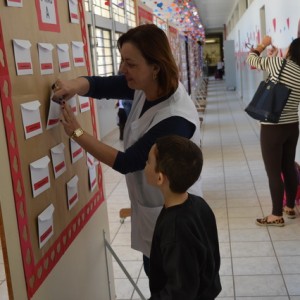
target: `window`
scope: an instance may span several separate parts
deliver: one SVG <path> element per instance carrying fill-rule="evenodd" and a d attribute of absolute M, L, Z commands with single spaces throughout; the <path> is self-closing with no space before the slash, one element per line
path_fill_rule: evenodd
<path fill-rule="evenodd" d="M 96 65 L 97 71 L 99 76 L 109 76 L 114 74 L 113 63 L 112 48 L 111 39 L 111 35 L 110 31 L 102 29 L 96 28 L 95 32 L 96 36 Z"/>
<path fill-rule="evenodd" d="M 126 3 L 126 9 L 125 7 L 126 13 L 128 26 L 131 27 L 136 27 L 136 18 L 135 1 L 133 0 L 128 0 L 124 3 Z"/>
<path fill-rule="evenodd" d="M 125 16 L 124 1 L 122 0 L 112 0 L 112 5 L 114 20 L 121 23 L 125 24 Z"/>

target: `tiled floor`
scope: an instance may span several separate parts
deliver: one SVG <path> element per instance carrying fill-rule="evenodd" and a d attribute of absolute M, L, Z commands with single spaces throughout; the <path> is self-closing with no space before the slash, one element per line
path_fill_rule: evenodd
<path fill-rule="evenodd" d="M 223 300 L 300 300 L 300 206 L 297 207 L 297 218 L 293 220 L 286 219 L 286 226 L 282 228 L 264 228 L 256 226 L 254 222 L 256 218 L 270 213 L 270 199 L 267 181 L 261 157 L 259 145 L 259 128 L 256 122 L 248 118 L 243 110 L 243 105 L 237 97 L 236 92 L 225 90 L 224 81 L 209 80 L 207 105 L 202 126 L 202 145 L 204 157 L 204 167 L 202 172 L 204 197 L 214 211 L 217 219 L 222 260 L 221 265 L 221 277 L 223 289 L 218 299 Z M 142 268 L 142 257 L 140 253 L 130 249 L 130 218 L 125 219 L 124 223 L 120 223 L 119 212 L 120 208 L 129 207 L 129 203 L 124 176 L 103 165 L 110 224 L 111 245 L 147 299 L 149 295 L 148 280 Z M 117 300 L 135 300 L 140 299 L 130 283 L 116 262 L 114 260 L 114 271 Z M 108 143 L 122 150 L 122 143 L 118 141 L 118 131 L 116 130 L 104 140 Z M 6 299 L 4 295 L 5 278 L 0 271 L 0 299 Z M 0 256 L 0 270 L 3 266 Z"/>

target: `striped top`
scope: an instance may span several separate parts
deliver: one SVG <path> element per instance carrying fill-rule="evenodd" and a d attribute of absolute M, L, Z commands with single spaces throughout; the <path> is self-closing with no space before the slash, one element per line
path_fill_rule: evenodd
<path fill-rule="evenodd" d="M 281 115 L 279 122 L 275 124 L 283 124 L 294 123 L 299 121 L 298 110 L 300 99 L 300 66 L 292 61 L 287 59 L 286 64 L 281 74 L 280 78 L 280 82 L 281 82 L 291 89 L 290 95 Z M 276 79 L 278 75 L 283 62 L 283 58 L 279 57 L 261 57 L 251 51 L 247 59 L 247 63 L 252 66 L 256 68 L 261 70 L 265 70 L 271 77 L 272 81 Z"/>

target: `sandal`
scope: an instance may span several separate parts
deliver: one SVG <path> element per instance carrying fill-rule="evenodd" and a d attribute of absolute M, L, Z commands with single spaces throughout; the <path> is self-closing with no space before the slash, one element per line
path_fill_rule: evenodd
<path fill-rule="evenodd" d="M 279 219 L 277 219 L 273 221 L 268 221 L 268 217 L 263 217 L 265 218 L 257 219 L 256 220 L 256 224 L 260 226 L 273 226 L 282 227 L 286 224 L 284 224 L 284 219 L 282 217 Z"/>
<path fill-rule="evenodd" d="M 296 218 L 296 213 L 294 209 L 291 209 L 283 208 L 283 212 L 287 215 L 287 218 L 292 219 Z"/>

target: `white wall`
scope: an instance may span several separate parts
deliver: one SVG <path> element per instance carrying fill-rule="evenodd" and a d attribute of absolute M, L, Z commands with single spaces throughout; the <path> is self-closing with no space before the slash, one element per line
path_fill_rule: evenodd
<path fill-rule="evenodd" d="M 260 43 L 262 38 L 261 34 L 260 13 L 260 8 L 265 6 L 266 26 L 266 34 L 271 36 L 275 46 L 279 47 L 282 54 L 284 54 L 288 46 L 293 39 L 297 37 L 298 25 L 300 18 L 300 0 L 254 0 L 251 4 L 242 17 L 230 33 L 227 38 L 235 41 L 236 69 L 237 67 L 237 90 L 242 97 L 246 105 L 250 100 L 259 83 L 263 78 L 263 71 L 251 70 L 250 68 L 245 62 L 249 49 L 245 48 L 245 43 L 247 42 L 255 46 Z"/>

